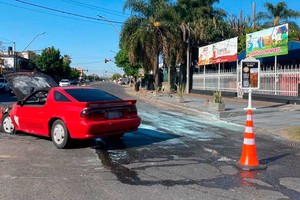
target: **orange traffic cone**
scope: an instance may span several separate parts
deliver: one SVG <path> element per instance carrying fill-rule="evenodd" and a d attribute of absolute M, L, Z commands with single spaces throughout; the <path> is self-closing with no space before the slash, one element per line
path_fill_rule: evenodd
<path fill-rule="evenodd" d="M 259 162 L 256 152 L 255 136 L 254 131 L 252 115 L 252 110 L 248 108 L 247 115 L 246 125 L 245 129 L 244 138 L 242 150 L 242 154 L 238 162 L 238 166 L 244 170 L 264 169 L 266 168 L 266 165 L 261 165 Z"/>

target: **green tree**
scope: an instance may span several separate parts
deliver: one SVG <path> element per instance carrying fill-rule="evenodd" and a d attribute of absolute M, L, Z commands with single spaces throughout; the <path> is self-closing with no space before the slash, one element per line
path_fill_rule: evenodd
<path fill-rule="evenodd" d="M 117 80 L 122 76 L 120 74 L 116 73 L 112 75 L 112 80 Z"/>
<path fill-rule="evenodd" d="M 253 28 L 251 27 L 250 18 L 251 17 L 247 16 L 244 18 L 242 14 L 242 11 L 240 11 L 240 15 L 239 19 L 236 15 L 230 15 L 232 16 L 228 17 L 228 21 L 230 30 L 230 37 L 233 37 L 238 36 L 238 53 L 242 52 L 246 50 L 246 34 L 258 31 L 262 29 L 261 27 L 257 26 Z"/>
<path fill-rule="evenodd" d="M 258 22 L 261 21 L 263 22 L 262 25 L 263 28 L 267 28 L 285 23 L 289 23 L 289 40 L 300 40 L 300 29 L 296 22 L 291 20 L 300 18 L 300 12 L 295 10 L 289 9 L 288 8 L 286 2 L 282 1 L 283 2 L 278 2 L 275 6 L 271 3 L 267 2 L 264 4 L 265 9 L 266 7 L 266 12 L 260 12 L 257 14 L 257 18 L 256 18 Z"/>
<path fill-rule="evenodd" d="M 214 4 L 219 2 L 219 0 L 203 0 L 205 1 L 191 0 L 188 1 L 184 0 L 179 0 L 176 6 L 176 10 L 178 10 L 181 16 L 180 17 L 183 23 L 189 24 L 191 37 L 191 41 L 193 45 L 206 45 L 212 42 L 220 41 L 229 37 L 228 24 L 222 19 L 228 15 L 224 10 L 212 7 Z"/>
<path fill-rule="evenodd" d="M 166 36 L 162 34 L 161 19 L 162 12 L 164 8 L 168 7 L 168 0 L 152 0 L 148 1 L 136 0 L 127 0 L 124 5 L 124 10 L 129 9 L 133 14 L 125 23 L 122 29 L 120 42 L 128 52 L 128 59 L 132 66 L 137 64 L 143 66 L 146 73 L 152 70 L 154 74 L 155 78 L 155 85 L 158 86 L 159 82 L 159 70 L 158 65 L 160 52 L 162 52 L 162 44 L 167 41 Z"/>
<path fill-rule="evenodd" d="M 39 70 L 43 73 L 47 74 L 51 76 L 57 81 L 58 81 L 63 77 L 65 76 L 64 71 L 63 60 L 60 54 L 60 53 L 59 49 L 56 49 L 53 47 L 49 48 L 45 48 L 42 52 L 41 55 L 37 56 L 34 60 L 34 62 Z"/>
<path fill-rule="evenodd" d="M 290 9 L 287 8 L 287 6 L 286 2 L 282 1 L 283 2 L 279 2 L 275 5 L 271 4 L 273 3 L 266 2 L 264 5 L 265 9 L 266 7 L 266 12 L 260 12 L 258 13 L 256 18 L 258 21 L 261 20 L 265 20 L 263 24 L 262 25 L 263 27 L 267 27 L 276 26 L 280 24 L 285 23 L 293 24 L 293 26 L 295 26 L 299 28 L 295 22 L 289 20 L 292 19 L 296 19 L 300 17 L 300 12 Z"/>
<path fill-rule="evenodd" d="M 71 68 L 70 75 L 70 79 L 73 80 L 78 80 L 80 76 L 80 72 L 75 68 Z"/>
<path fill-rule="evenodd" d="M 115 63 L 118 67 L 123 68 L 123 70 L 127 76 L 131 76 L 136 77 L 138 76 L 138 71 L 141 66 L 137 64 L 132 64 L 129 62 L 128 55 L 128 51 L 124 48 L 121 47 L 121 49 L 117 54 L 115 57 Z M 121 44 L 120 46 L 122 46 Z"/>
<path fill-rule="evenodd" d="M 70 68 L 71 61 L 71 57 L 68 55 L 64 55 L 62 59 L 63 59 L 63 72 L 61 76 L 63 76 L 65 78 L 70 78 L 71 72 L 71 66 Z"/>

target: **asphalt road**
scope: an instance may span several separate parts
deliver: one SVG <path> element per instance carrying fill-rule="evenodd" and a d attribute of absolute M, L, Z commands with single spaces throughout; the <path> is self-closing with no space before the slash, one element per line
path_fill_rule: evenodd
<path fill-rule="evenodd" d="M 286 145 L 276 138 L 263 135 L 257 137 L 257 150 L 260 160 L 268 166 L 266 170 L 254 171 L 241 171 L 233 165 L 240 157 L 244 128 L 236 125 L 213 119 L 208 115 L 191 112 L 161 105 L 153 104 L 140 98 L 137 104 L 142 123 L 138 131 L 125 134 L 123 139 L 114 141 L 101 139 L 93 141 L 80 142 L 71 149 L 62 150 L 56 149 L 50 140 L 25 134 L 11 135 L 0 134 L 0 199 L 58 199 L 62 200 L 67 199 L 152 199 L 248 199 L 300 199 L 300 192 L 299 149 Z M 125 93 L 123 87 L 110 83 L 103 82 L 92 85 L 124 98 L 134 98 Z"/>

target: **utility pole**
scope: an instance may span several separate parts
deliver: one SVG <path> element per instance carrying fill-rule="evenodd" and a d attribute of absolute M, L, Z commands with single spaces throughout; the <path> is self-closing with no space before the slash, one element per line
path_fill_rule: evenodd
<path fill-rule="evenodd" d="M 253 2 L 252 7 L 252 28 L 255 28 L 256 14 L 256 4 L 257 3 Z"/>

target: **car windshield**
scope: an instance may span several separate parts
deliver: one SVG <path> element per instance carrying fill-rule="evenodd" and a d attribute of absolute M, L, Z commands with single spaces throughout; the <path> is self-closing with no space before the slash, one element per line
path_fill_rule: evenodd
<path fill-rule="evenodd" d="M 65 91 L 78 101 L 81 102 L 86 102 L 103 101 L 119 100 L 121 99 L 117 97 L 103 91 L 98 89 L 88 88 L 72 88 L 70 89 L 65 89 Z"/>
<path fill-rule="evenodd" d="M 63 79 L 63 80 L 60 81 L 62 82 L 69 82 L 69 80 L 67 80 Z"/>

